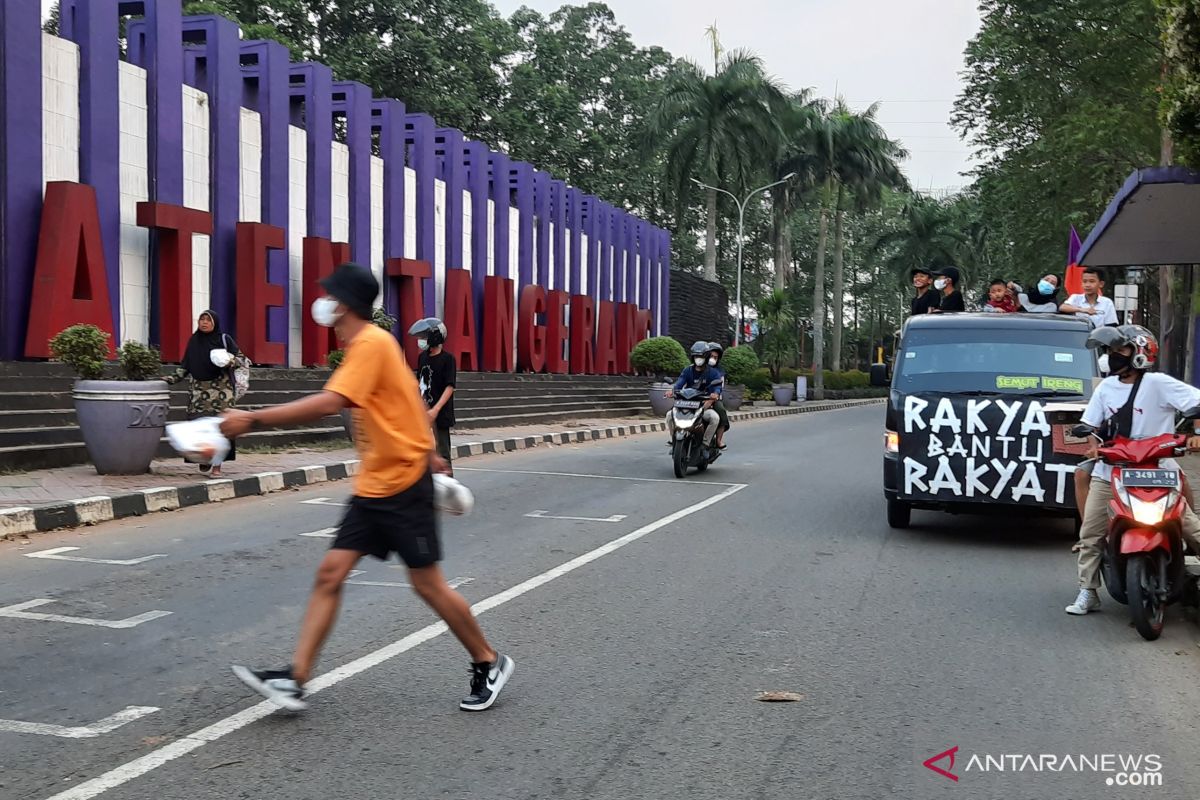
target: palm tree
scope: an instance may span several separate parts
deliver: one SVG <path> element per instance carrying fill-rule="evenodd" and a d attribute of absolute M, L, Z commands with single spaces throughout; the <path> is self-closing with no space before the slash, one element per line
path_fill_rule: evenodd
<path fill-rule="evenodd" d="M 777 124 L 772 113 L 782 97 L 782 91 L 774 81 L 765 75 L 761 59 L 748 51 L 740 50 L 725 55 L 715 76 L 708 76 L 696 63 L 684 61 L 676 71 L 648 122 L 644 147 L 649 151 L 666 139 L 667 178 L 681 213 L 692 193 L 692 179 L 697 178 L 707 184 L 727 183 L 739 188 L 747 186 L 755 174 L 762 171 L 763 154 L 773 152 L 777 137 Z M 705 278 L 716 281 L 717 191 L 706 189 Z"/>
<path fill-rule="evenodd" d="M 796 322 L 790 299 L 783 290 L 775 290 L 761 300 L 758 308 L 759 322 L 762 339 L 762 357 L 770 369 L 772 381 L 779 382 L 782 366 L 791 359 L 796 350 L 797 340 L 793 330 Z"/>
<path fill-rule="evenodd" d="M 955 264 L 968 241 L 952 208 L 945 203 L 925 196 L 912 195 L 899 216 L 899 224 L 892 230 L 881 235 L 872 247 L 871 256 L 889 252 L 883 267 L 895 277 L 900 278 L 913 269 L 922 268 L 932 269 Z"/>
<path fill-rule="evenodd" d="M 811 153 L 807 148 L 813 126 L 821 118 L 821 102 L 812 98 L 810 90 L 806 89 L 786 98 L 776 111 L 779 140 L 775 156 L 769 167 L 771 178 L 780 181 L 790 174 L 796 177 L 770 192 L 773 212 L 774 290 L 784 290 L 790 267 L 792 253 L 790 219 L 803 201 L 805 193 L 812 185 L 813 166 Z"/>

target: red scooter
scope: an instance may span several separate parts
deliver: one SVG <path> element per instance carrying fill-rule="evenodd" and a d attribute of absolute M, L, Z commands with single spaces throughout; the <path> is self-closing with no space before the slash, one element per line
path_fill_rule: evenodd
<path fill-rule="evenodd" d="M 1134 626 L 1143 638 L 1154 641 L 1162 634 L 1165 607 L 1181 599 L 1188 583 L 1185 567 L 1181 517 L 1186 506 L 1179 469 L 1160 467 L 1159 460 L 1187 454 L 1186 437 L 1178 434 L 1165 434 L 1152 438 L 1136 440 L 1119 437 L 1099 447 L 1099 457 L 1113 467 L 1111 482 L 1114 497 L 1110 504 L 1108 530 L 1102 553 L 1102 575 L 1109 594 L 1118 602 L 1129 605 Z M 1093 428 L 1080 425 L 1076 435 L 1096 435 Z"/>

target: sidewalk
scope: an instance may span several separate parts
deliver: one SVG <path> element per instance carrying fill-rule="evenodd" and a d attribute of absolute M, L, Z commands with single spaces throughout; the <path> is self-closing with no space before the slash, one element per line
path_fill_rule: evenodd
<path fill-rule="evenodd" d="M 198 505 L 343 479 L 356 474 L 359 464 L 355 451 L 350 447 L 332 450 L 300 448 L 275 454 L 239 453 L 236 461 L 223 466 L 223 478 L 211 481 L 181 459 L 154 461 L 150 474 L 135 476 L 100 476 L 90 464 L 0 476 L 0 539 Z M 511 452 L 547 445 L 573 444 L 665 431 L 665 423 L 648 415 L 644 418 L 576 420 L 558 424 L 470 430 L 454 434 L 455 461 L 485 454 Z M 758 407 L 730 414 L 734 421 L 792 415 L 883 403 L 880 399 L 794 403 L 788 407 Z"/>

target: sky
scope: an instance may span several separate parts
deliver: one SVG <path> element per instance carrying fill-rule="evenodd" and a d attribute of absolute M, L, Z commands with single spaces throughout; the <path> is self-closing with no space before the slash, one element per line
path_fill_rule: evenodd
<path fill-rule="evenodd" d="M 638 45 L 659 45 L 673 54 L 711 65 L 712 52 L 704 30 L 715 22 L 725 49 L 750 48 L 763 58 L 769 72 L 791 89 L 812 88 L 819 97 L 841 96 L 858 109 L 880 100 L 879 118 L 892 137 L 901 140 L 911 154 L 903 169 L 916 189 L 950 191 L 971 182 L 961 174 L 971 168 L 970 149 L 948 124 L 954 98 L 959 94 L 963 49 L 981 24 L 975 0 L 741 0 L 733 5 L 715 0 L 606 0 Z M 563 0 L 491 0 L 506 17 L 524 4 L 548 14 L 563 4 Z M 42 0 L 44 14 L 53 0 Z"/>

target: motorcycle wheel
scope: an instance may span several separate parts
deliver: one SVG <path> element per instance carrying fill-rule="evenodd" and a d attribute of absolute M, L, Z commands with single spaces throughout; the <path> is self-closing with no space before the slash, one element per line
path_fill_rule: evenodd
<path fill-rule="evenodd" d="M 1102 561 L 1101 572 L 1102 579 L 1109 594 L 1116 602 L 1125 605 L 1129 605 L 1129 599 L 1126 591 L 1126 587 L 1122 585 L 1120 572 L 1106 556 Z"/>
<path fill-rule="evenodd" d="M 687 452 L 687 440 L 676 440 L 672 452 L 675 478 L 681 479 L 685 477 L 687 470 L 688 461 Z"/>
<path fill-rule="evenodd" d="M 1134 555 L 1127 560 L 1126 586 L 1132 618 L 1136 629 L 1144 639 L 1152 641 L 1160 637 L 1163 628 L 1164 616 L 1164 607 L 1156 595 L 1158 571 L 1151 557 L 1144 555 Z"/>

